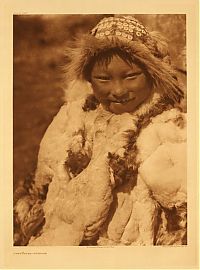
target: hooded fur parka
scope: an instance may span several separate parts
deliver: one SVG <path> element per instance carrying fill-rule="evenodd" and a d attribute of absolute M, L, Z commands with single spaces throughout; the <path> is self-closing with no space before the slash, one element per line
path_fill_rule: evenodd
<path fill-rule="evenodd" d="M 38 159 L 38 164 L 34 181 L 34 195 L 37 199 L 44 195 L 46 199 L 32 205 L 27 206 L 24 202 L 19 200 L 15 208 L 23 228 L 25 238 L 29 240 L 28 245 L 62 245 L 66 246 L 77 245 L 175 245 L 186 244 L 186 233 L 187 229 L 186 208 L 186 115 L 178 109 L 172 107 L 165 99 L 161 99 L 159 92 L 154 91 L 150 98 L 133 113 L 125 113 L 117 115 L 107 111 L 95 100 L 89 83 L 74 80 L 69 86 L 67 92 L 67 102 L 63 105 L 46 132 L 41 143 Z M 43 225 L 37 234 L 33 234 L 37 225 Z M 30 212 L 36 217 L 30 219 Z"/>

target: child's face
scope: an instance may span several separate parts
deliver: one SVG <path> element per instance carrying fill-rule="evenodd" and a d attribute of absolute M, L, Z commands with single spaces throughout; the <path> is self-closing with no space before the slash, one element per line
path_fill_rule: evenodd
<path fill-rule="evenodd" d="M 91 84 L 95 95 L 98 100 L 110 111 L 116 114 L 120 114 L 126 112 L 132 112 L 142 103 L 148 98 L 151 92 L 152 84 L 149 78 L 145 75 L 143 71 L 138 65 L 134 64 L 130 65 L 123 60 L 118 56 L 113 56 L 109 64 L 107 65 L 101 64 L 96 62 L 91 72 Z"/>

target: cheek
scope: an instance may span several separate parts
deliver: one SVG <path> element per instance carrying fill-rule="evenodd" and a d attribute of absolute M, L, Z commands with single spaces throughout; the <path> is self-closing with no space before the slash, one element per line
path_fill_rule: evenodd
<path fill-rule="evenodd" d="M 144 97 L 144 99 L 148 97 L 149 96 L 151 92 L 152 86 L 151 80 L 150 80 L 144 75 L 142 75 L 142 76 L 133 81 L 127 82 L 126 87 L 128 91 L 134 93 L 135 97 L 141 99 Z"/>
<path fill-rule="evenodd" d="M 108 86 L 104 84 L 94 83 L 92 82 L 91 84 L 93 91 L 95 95 L 95 96 L 100 97 L 104 97 L 108 96 L 110 91 L 109 92 Z"/>

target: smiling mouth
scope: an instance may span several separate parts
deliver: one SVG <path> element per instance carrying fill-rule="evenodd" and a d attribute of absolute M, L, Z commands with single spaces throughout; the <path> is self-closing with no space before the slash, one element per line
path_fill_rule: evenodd
<path fill-rule="evenodd" d="M 112 101 L 112 100 L 109 102 L 117 104 L 122 104 L 127 103 L 134 100 L 135 98 L 136 97 L 129 99 L 123 99 L 119 101 Z"/>

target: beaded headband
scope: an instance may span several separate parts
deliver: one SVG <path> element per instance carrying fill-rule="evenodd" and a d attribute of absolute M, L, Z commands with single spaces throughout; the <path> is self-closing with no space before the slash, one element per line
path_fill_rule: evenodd
<path fill-rule="evenodd" d="M 112 36 L 116 36 L 119 38 L 126 39 L 130 41 L 139 39 L 145 41 L 149 35 L 149 34 L 146 28 L 136 19 L 132 16 L 122 16 L 118 17 L 107 17 L 103 19 L 91 30 L 91 34 L 97 38 L 99 39 L 108 38 L 108 39 L 114 37 Z"/>

